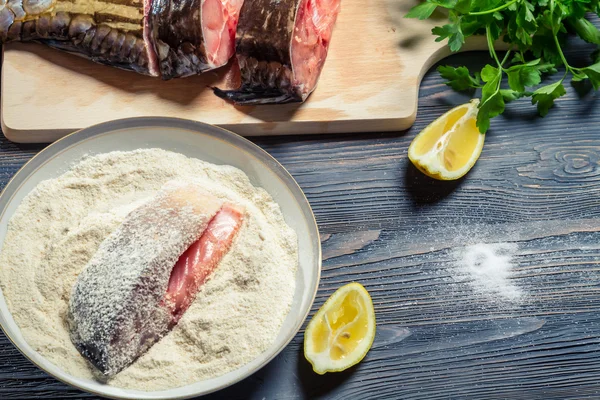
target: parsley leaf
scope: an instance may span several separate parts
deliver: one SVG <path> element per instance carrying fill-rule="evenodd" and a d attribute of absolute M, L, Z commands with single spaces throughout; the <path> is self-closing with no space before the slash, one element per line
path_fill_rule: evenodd
<path fill-rule="evenodd" d="M 467 13 L 470 11 L 472 4 L 472 0 L 457 0 L 457 1 L 454 7 L 454 10 L 461 13 Z"/>
<path fill-rule="evenodd" d="M 580 82 L 584 80 L 588 79 L 588 77 L 584 72 L 580 71 L 574 71 L 573 74 L 572 78 L 572 82 Z"/>
<path fill-rule="evenodd" d="M 502 75 L 502 70 L 487 64 L 482 70 L 481 75 L 481 79 L 486 82 L 482 89 L 482 96 L 479 108 L 477 120 L 477 126 L 481 133 L 486 133 L 490 125 L 490 119 L 499 115 L 504 111 L 505 105 L 503 96 L 500 90 L 500 86 Z"/>
<path fill-rule="evenodd" d="M 424 2 L 412 8 L 405 16 L 405 18 L 416 18 L 420 20 L 424 20 L 430 17 L 435 10 L 439 5 L 432 3 L 428 2 Z"/>
<path fill-rule="evenodd" d="M 564 82 L 561 80 L 552 84 L 541 87 L 534 91 L 532 95 L 532 104 L 537 104 L 537 108 L 541 116 L 545 116 L 553 105 L 555 100 L 560 97 L 566 94 L 566 91 L 562 82 Z"/>
<path fill-rule="evenodd" d="M 463 45 L 465 41 L 460 22 L 460 18 L 457 18 L 455 14 L 451 13 L 450 16 L 450 23 L 442 26 L 443 27 L 435 27 L 432 29 L 432 33 L 439 37 L 434 40 L 437 42 L 441 41 L 447 38 L 449 47 L 452 52 L 457 52 Z"/>
<path fill-rule="evenodd" d="M 471 76 L 470 72 L 467 67 L 462 66 L 457 68 L 450 66 L 439 66 L 438 70 L 443 78 L 447 80 L 446 84 L 451 87 L 455 90 L 459 91 L 463 91 L 480 87 L 481 86 L 481 82 L 478 76 Z"/>
<path fill-rule="evenodd" d="M 525 66 L 520 68 L 507 72 L 508 78 L 508 83 L 511 89 L 518 92 L 524 92 L 526 87 L 531 87 L 536 85 L 541 82 L 541 76 L 539 71 L 534 68 Z"/>
<path fill-rule="evenodd" d="M 600 30 L 588 20 L 584 18 L 580 18 L 576 20 L 570 19 L 570 23 L 577 34 L 580 38 L 589 43 L 600 45 Z"/>
<path fill-rule="evenodd" d="M 532 44 L 532 34 L 537 30 L 537 23 L 532 12 L 535 8 L 532 4 L 525 0 L 521 0 L 521 5 L 516 10 L 516 16 L 510 20 L 508 27 L 509 31 L 509 36 L 515 44 L 525 48 Z"/>
<path fill-rule="evenodd" d="M 593 86 L 596 91 L 600 88 L 600 62 L 596 63 L 591 65 L 587 67 L 581 69 L 581 70 L 589 79 Z"/>
<path fill-rule="evenodd" d="M 531 96 L 531 92 L 520 92 L 509 89 L 501 89 L 500 92 L 503 98 L 505 103 L 507 103 L 518 99 L 527 96 Z"/>
<path fill-rule="evenodd" d="M 545 63 L 540 65 L 541 59 L 537 59 L 523 64 L 518 64 L 509 68 L 506 70 L 508 77 L 508 82 L 511 89 L 520 92 L 524 92 L 526 87 L 532 87 L 538 85 L 541 81 L 541 74 L 552 69 L 553 65 Z"/>
<path fill-rule="evenodd" d="M 481 78 L 485 83 L 489 82 L 497 77 L 500 73 L 499 69 L 488 64 L 482 69 L 481 74 Z"/>
<path fill-rule="evenodd" d="M 542 58 L 544 61 L 557 65 L 563 64 L 560 55 L 556 51 L 556 45 L 554 41 L 554 36 L 550 30 L 545 28 L 538 29 L 538 34 L 533 37 L 532 41 L 532 45 L 530 49 L 533 54 L 536 58 Z"/>

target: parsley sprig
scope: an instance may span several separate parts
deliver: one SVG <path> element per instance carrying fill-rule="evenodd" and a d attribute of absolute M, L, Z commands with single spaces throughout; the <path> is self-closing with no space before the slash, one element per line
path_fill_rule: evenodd
<path fill-rule="evenodd" d="M 466 37 L 478 34 L 485 34 L 493 64 L 488 64 L 479 72 L 471 73 L 467 67 L 440 66 L 438 70 L 449 86 L 458 91 L 481 89 L 481 98 L 477 119 L 477 125 L 483 134 L 489 129 L 491 119 L 503 113 L 506 103 L 522 97 L 529 97 L 542 116 L 546 115 L 556 99 L 566 94 L 564 82 L 569 75 L 572 82 L 589 80 L 595 89 L 600 88 L 600 30 L 585 17 L 592 13 L 600 16 L 600 0 L 427 0 L 412 8 L 406 18 L 428 19 L 438 7 L 448 9 L 448 23 L 431 29 L 437 41 L 447 40 L 451 51 L 456 52 L 464 45 Z M 562 51 L 567 35 L 572 32 L 585 41 L 596 45 L 597 49 L 592 55 L 592 64 L 586 67 L 571 66 Z M 493 44 L 500 39 L 508 44 L 508 50 L 502 59 L 498 58 Z M 565 68 L 558 81 L 541 86 L 542 76 L 558 73 L 558 68 Z M 508 77 L 508 88 L 502 86 L 504 76 Z"/>

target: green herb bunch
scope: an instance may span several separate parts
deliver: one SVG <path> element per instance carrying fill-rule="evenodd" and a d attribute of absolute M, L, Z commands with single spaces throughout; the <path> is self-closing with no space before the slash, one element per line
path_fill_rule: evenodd
<path fill-rule="evenodd" d="M 486 65 L 480 72 L 472 74 L 467 67 L 442 66 L 438 69 L 442 76 L 453 89 L 461 91 L 481 88 L 482 92 L 477 119 L 477 125 L 483 134 L 489 129 L 491 119 L 503 113 L 507 102 L 523 97 L 531 97 L 532 104 L 536 104 L 540 115 L 545 116 L 554 104 L 554 100 L 566 94 L 564 80 L 570 75 L 573 82 L 589 79 L 595 90 L 600 87 L 600 59 L 597 49 L 592 55 L 592 64 L 586 67 L 577 68 L 569 64 L 563 52 L 565 41 L 569 33 L 574 33 L 587 42 L 600 45 L 600 31 L 585 17 L 589 13 L 600 15 L 600 0 L 428 0 L 410 9 L 406 18 L 428 19 L 438 7 L 448 9 L 450 23 L 433 28 L 432 33 L 437 36 L 436 41 L 448 40 L 448 44 L 452 52 L 460 50 L 467 37 L 478 34 L 486 34 L 490 54 L 496 65 Z M 562 65 L 566 71 L 558 81 L 539 87 L 543 74 L 555 74 Z M 510 48 L 500 60 L 494 48 L 494 43 L 501 38 Z M 504 74 L 508 76 L 508 88 L 501 87 Z"/>

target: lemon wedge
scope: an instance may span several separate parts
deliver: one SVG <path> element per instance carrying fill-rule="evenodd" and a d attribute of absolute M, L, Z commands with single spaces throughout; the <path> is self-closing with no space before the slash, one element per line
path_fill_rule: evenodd
<path fill-rule="evenodd" d="M 408 156 L 412 163 L 423 173 L 435 179 L 442 180 L 455 180 L 464 176 L 473 166 L 479 157 L 483 148 L 485 137 L 476 126 L 476 119 L 479 101 L 475 99 L 470 102 L 456 107 L 443 115 L 429 125 L 415 137 L 408 149 Z"/>
<path fill-rule="evenodd" d="M 308 325 L 305 332 L 304 349 L 305 358 L 312 364 L 314 372 L 319 374 L 342 371 L 360 362 L 365 356 L 371 347 L 375 336 L 376 326 L 375 314 L 371 297 L 367 291 L 361 284 L 354 282 L 342 287 L 335 292 L 316 313 Z"/>

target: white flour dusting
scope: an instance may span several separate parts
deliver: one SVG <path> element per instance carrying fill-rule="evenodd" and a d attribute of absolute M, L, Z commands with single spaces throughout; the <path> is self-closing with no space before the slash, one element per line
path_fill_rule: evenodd
<path fill-rule="evenodd" d="M 511 243 L 494 243 L 490 244 L 480 243 L 461 248 L 455 251 L 455 278 L 460 281 L 465 281 L 469 283 L 475 291 L 491 299 L 512 302 L 516 302 L 522 299 L 523 295 L 522 290 L 512 283 L 510 279 L 514 268 L 513 257 L 518 248 L 517 244 Z"/>
<path fill-rule="evenodd" d="M 252 360 L 273 342 L 290 308 L 294 293 L 297 264 L 297 239 L 294 231 L 286 225 L 279 207 L 263 189 L 253 187 L 244 173 L 230 166 L 218 166 L 163 150 L 152 149 L 129 152 L 115 152 L 86 158 L 58 178 L 42 182 L 24 199 L 11 220 L 0 257 L 0 283 L 9 308 L 25 339 L 33 348 L 69 374 L 84 378 L 94 378 L 94 371 L 88 362 L 80 355 L 70 341 L 66 318 L 70 294 L 76 278 L 102 242 L 121 222 L 127 214 L 157 192 L 164 183 L 173 179 L 200 183 L 215 196 L 244 206 L 247 211 L 247 219 L 233 246 L 177 326 L 165 337 L 133 364 L 108 382 L 114 386 L 151 391 L 181 386 L 227 373 Z"/>

